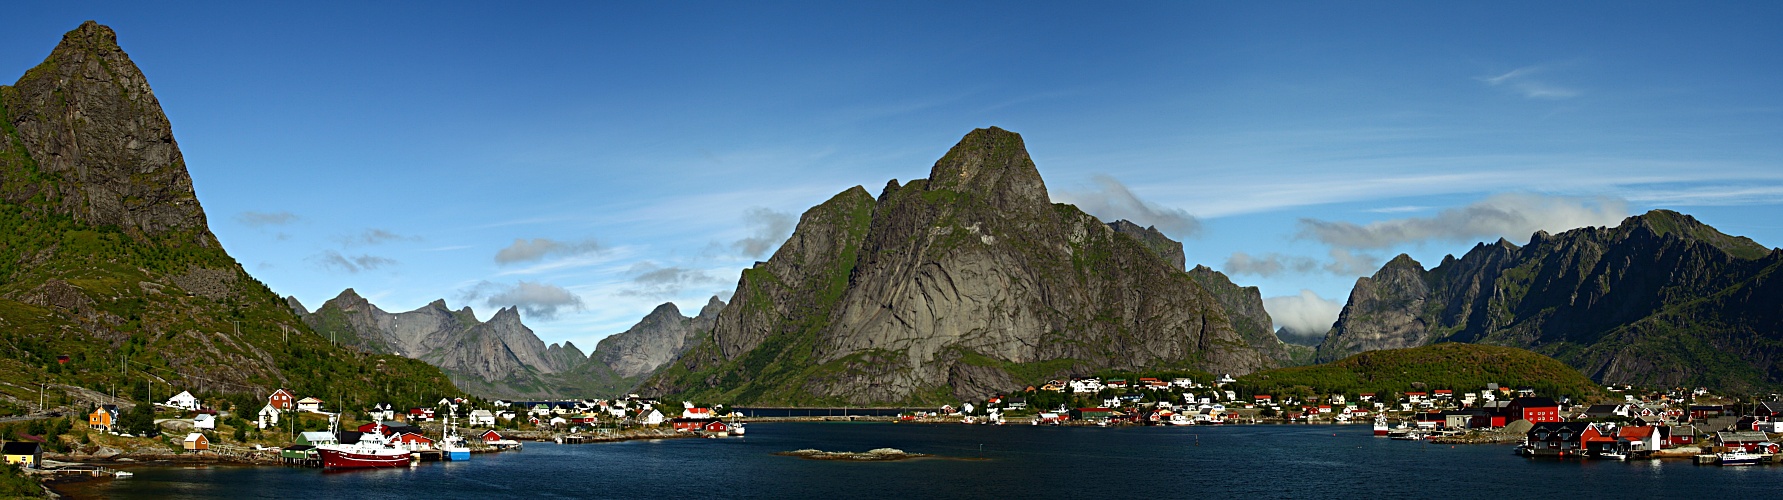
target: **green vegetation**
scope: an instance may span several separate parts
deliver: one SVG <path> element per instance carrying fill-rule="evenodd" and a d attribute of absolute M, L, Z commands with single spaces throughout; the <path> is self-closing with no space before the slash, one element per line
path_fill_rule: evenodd
<path fill-rule="evenodd" d="M 41 485 L 36 478 L 24 474 L 17 464 L 5 464 L 3 469 L 0 469 L 0 498 L 10 499 L 23 498 L 43 498 L 47 497 Z"/>
<path fill-rule="evenodd" d="M 1266 394 L 1342 394 L 1354 396 L 1363 393 L 1381 394 L 1421 390 L 1450 389 L 1458 392 L 1483 389 L 1489 383 L 1518 388 L 1534 388 L 1539 394 L 1571 397 L 1581 400 L 1599 396 L 1602 392 L 1597 384 L 1560 361 L 1521 349 L 1477 344 L 1443 343 L 1427 346 L 1404 349 L 1369 351 L 1327 364 L 1269 370 L 1240 377 L 1236 386 L 1243 395 Z"/>

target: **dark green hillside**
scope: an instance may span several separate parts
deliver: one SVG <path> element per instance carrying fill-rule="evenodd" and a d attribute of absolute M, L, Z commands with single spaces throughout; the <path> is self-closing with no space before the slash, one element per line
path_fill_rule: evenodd
<path fill-rule="evenodd" d="M 1484 389 L 1489 382 L 1516 388 L 1533 388 L 1543 395 L 1571 396 L 1576 399 L 1599 395 L 1601 391 L 1597 384 L 1560 361 L 1525 350 L 1498 346 L 1456 343 L 1442 343 L 1423 347 L 1370 351 L 1326 364 L 1270 370 L 1239 377 L 1240 389 L 1253 394 L 1341 394 L 1380 393 L 1448 389 L 1460 392 Z"/>
<path fill-rule="evenodd" d="M 382 400 L 408 404 L 457 392 L 437 369 L 400 357 L 367 355 L 336 347 L 304 326 L 279 297 L 244 271 L 210 233 L 169 126 L 142 75 L 117 46 L 112 30 L 90 22 L 69 33 L 44 62 L 12 86 L 0 86 L 0 228 L 0 318 L 0 394 L 35 407 L 38 383 L 66 384 L 141 399 L 152 391 L 158 400 L 178 390 L 263 395 L 282 387 L 352 406 Z M 49 402 L 83 406 L 53 393 Z"/>

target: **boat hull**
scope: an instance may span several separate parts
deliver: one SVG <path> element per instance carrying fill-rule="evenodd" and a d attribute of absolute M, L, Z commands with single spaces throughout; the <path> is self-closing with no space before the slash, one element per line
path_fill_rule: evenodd
<path fill-rule="evenodd" d="M 453 461 L 464 461 L 470 459 L 470 453 L 468 448 L 463 448 L 461 449 L 446 449 L 444 455 L 446 460 Z"/>
<path fill-rule="evenodd" d="M 356 453 L 337 450 L 319 449 L 324 468 L 333 469 L 378 468 L 394 468 L 407 466 L 410 460 L 409 453 Z"/>

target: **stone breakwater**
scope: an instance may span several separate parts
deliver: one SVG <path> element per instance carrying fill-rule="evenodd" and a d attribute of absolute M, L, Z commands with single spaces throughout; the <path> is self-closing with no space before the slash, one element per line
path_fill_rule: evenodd
<path fill-rule="evenodd" d="M 931 457 L 933 455 L 917 453 L 910 453 L 891 448 L 881 448 L 862 452 L 829 452 L 813 449 L 805 449 L 775 453 L 775 455 L 796 457 L 811 460 L 864 461 L 893 461 L 917 458 Z"/>

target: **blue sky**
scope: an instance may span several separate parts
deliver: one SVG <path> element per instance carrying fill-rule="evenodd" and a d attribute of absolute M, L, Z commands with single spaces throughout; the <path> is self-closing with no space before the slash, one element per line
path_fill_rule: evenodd
<path fill-rule="evenodd" d="M 1783 3 L 1365 3 L 1124 3 L 1115 5 L 898 3 L 894 5 L 675 3 L 664 5 L 611 4 L 244 4 L 62 2 L 11 8 L 0 41 L 0 75 L 17 75 L 41 61 L 64 32 L 91 18 L 110 26 L 145 73 L 170 117 L 215 234 L 255 277 L 313 307 L 351 286 L 388 311 L 410 310 L 440 297 L 488 317 L 497 307 L 516 305 L 546 342 L 571 340 L 586 349 L 668 300 L 690 314 L 714 294 L 728 296 L 740 269 L 772 252 L 801 211 L 857 183 L 877 193 L 887 180 L 919 178 L 967 130 L 994 125 L 1022 133 L 1056 201 L 1075 203 L 1106 219 L 1133 218 L 1184 240 L 1190 262 L 1225 270 L 1239 283 L 1259 286 L 1279 322 L 1317 330 L 1333 318 L 1355 280 L 1402 251 L 1428 264 L 1501 236 L 1522 244 L 1532 231 L 1608 224 L 1652 208 L 1672 208 L 1774 248 L 1783 240 L 1783 54 Z"/>

